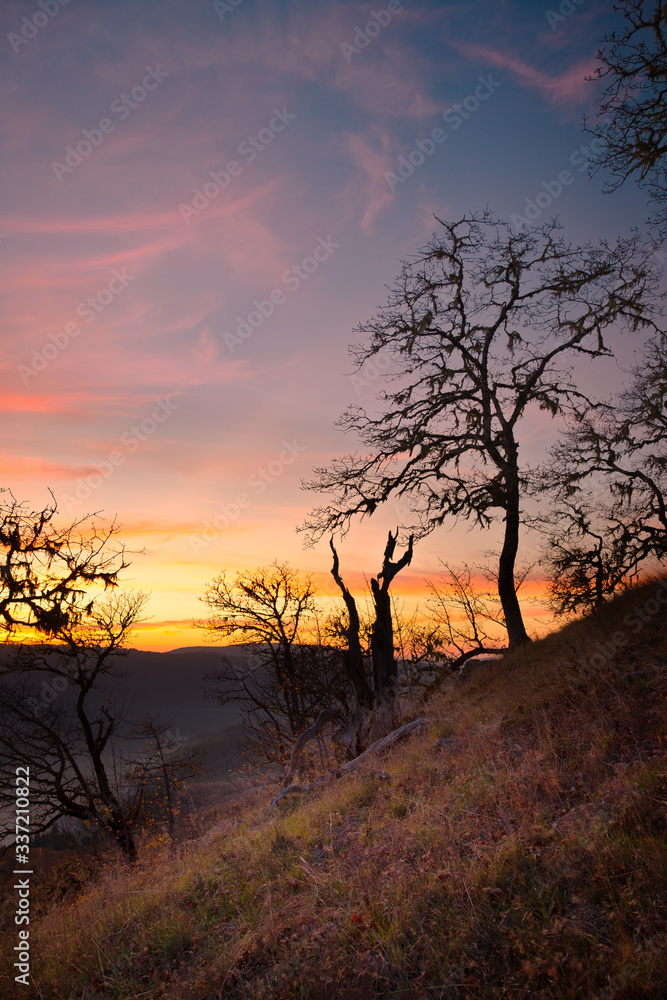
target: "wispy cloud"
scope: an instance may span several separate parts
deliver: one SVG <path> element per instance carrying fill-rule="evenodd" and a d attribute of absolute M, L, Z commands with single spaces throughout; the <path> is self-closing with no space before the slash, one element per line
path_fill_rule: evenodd
<path fill-rule="evenodd" d="M 92 465 L 71 465 L 50 461 L 38 456 L 25 456 L 6 454 L 0 454 L 0 474 L 3 482 L 12 482 L 13 479 L 42 481 L 61 480 L 66 480 L 94 474 L 96 471 Z"/>
<path fill-rule="evenodd" d="M 360 215 L 360 227 L 363 233 L 372 234 L 376 217 L 396 198 L 386 184 L 385 175 L 394 165 L 395 157 L 391 153 L 392 140 L 387 132 L 374 128 L 371 133 L 372 138 L 347 133 L 344 137 L 349 155 L 357 170 L 348 183 L 346 197 L 351 208 Z"/>
<path fill-rule="evenodd" d="M 475 61 L 510 71 L 520 85 L 533 90 L 537 89 L 545 99 L 554 104 L 582 103 L 590 99 L 590 90 L 585 78 L 592 73 L 596 64 L 593 57 L 578 60 L 574 65 L 556 76 L 552 76 L 530 65 L 515 55 L 495 50 L 489 47 L 458 42 L 454 45 L 463 54 Z"/>

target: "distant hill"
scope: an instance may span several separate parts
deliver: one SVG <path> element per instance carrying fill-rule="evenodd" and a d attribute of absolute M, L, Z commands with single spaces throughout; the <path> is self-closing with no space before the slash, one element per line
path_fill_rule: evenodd
<path fill-rule="evenodd" d="M 119 677 L 104 676 L 94 694 L 98 703 L 111 700 L 123 705 L 130 718 L 140 718 L 149 714 L 171 723 L 174 731 L 185 737 L 193 738 L 216 733 L 239 722 L 240 716 L 236 704 L 222 706 L 215 700 L 205 698 L 205 689 L 212 686 L 203 679 L 206 675 L 218 669 L 224 656 L 241 666 L 246 666 L 253 656 L 246 647 L 236 646 L 220 647 L 200 646 L 178 649 L 164 653 L 131 649 L 116 661 Z M 38 687 L 49 680 L 47 673 L 34 674 Z M 0 661 L 4 652 L 7 656 L 7 650 L 0 649 Z M 67 700 L 68 691 L 61 695 Z"/>
<path fill-rule="evenodd" d="M 164 653 L 149 652 L 132 649 L 122 661 L 122 671 L 126 676 L 121 679 L 107 679 L 100 687 L 101 692 L 112 691 L 122 695 L 123 700 L 131 699 L 130 709 L 133 716 L 151 714 L 172 722 L 181 735 L 195 737 L 218 732 L 240 721 L 238 707 L 233 703 L 225 706 L 205 697 L 205 690 L 213 686 L 203 678 L 220 667 L 223 655 L 242 666 L 247 664 L 250 655 L 245 649 L 233 646 L 215 649 L 209 646 L 183 648 Z"/>
<path fill-rule="evenodd" d="M 166 651 L 166 655 L 183 654 L 200 654 L 207 655 L 213 653 L 217 655 L 243 653 L 244 647 L 232 645 L 224 647 L 214 647 L 210 645 L 198 645 L 194 646 L 180 647 Z"/>

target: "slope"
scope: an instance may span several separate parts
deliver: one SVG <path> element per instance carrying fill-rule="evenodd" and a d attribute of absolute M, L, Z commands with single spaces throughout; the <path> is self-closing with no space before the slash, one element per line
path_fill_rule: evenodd
<path fill-rule="evenodd" d="M 667 902 L 666 583 L 653 580 L 620 596 L 594 621 L 578 621 L 452 685 L 425 708 L 433 724 L 360 775 L 337 781 L 307 800 L 285 800 L 274 810 L 265 802 L 228 821 L 177 856 L 148 856 L 132 871 L 111 867 L 72 907 L 53 910 L 31 929 L 34 980 L 43 1000 L 158 998 L 201 1000 L 228 998 L 438 998 L 597 997 L 612 1000 L 663 998 L 667 979 Z"/>

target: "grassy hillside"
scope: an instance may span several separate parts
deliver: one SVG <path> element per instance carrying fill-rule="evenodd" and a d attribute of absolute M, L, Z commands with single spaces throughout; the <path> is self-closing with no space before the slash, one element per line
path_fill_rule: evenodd
<path fill-rule="evenodd" d="M 285 800 L 273 811 L 265 802 L 228 821 L 176 857 L 148 856 L 134 871 L 110 867 L 76 903 L 50 911 L 32 930 L 36 994 L 44 1000 L 278 998 L 523 998 L 595 997 L 604 1000 L 646 1000 L 667 995 L 667 879 L 666 608 L 667 587 L 655 581 L 626 594 L 606 610 L 599 623 L 577 622 L 451 687 L 425 708 L 433 725 L 377 763 L 360 776 L 345 778 L 305 801 Z"/>

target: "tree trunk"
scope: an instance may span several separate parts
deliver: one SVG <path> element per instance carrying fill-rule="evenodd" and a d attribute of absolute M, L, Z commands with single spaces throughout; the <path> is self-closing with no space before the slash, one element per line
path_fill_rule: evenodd
<path fill-rule="evenodd" d="M 360 623 L 358 611 L 355 600 L 343 582 L 339 569 L 339 559 L 332 538 L 329 543 L 333 554 L 333 567 L 331 571 L 335 581 L 340 589 L 348 612 L 348 627 L 345 631 L 348 647 L 344 654 L 344 665 L 354 689 L 359 709 L 363 712 L 371 709 L 373 702 L 373 695 L 367 682 L 360 639 Z"/>
<path fill-rule="evenodd" d="M 283 787 L 287 787 L 291 782 L 295 772 L 298 758 L 304 746 L 312 739 L 317 738 L 327 723 L 334 720 L 343 721 L 341 710 L 337 708 L 329 708 L 321 711 L 316 721 L 313 726 L 303 732 L 296 741 L 293 747 L 283 781 Z"/>
<path fill-rule="evenodd" d="M 520 514 L 519 487 L 516 475 L 514 481 L 507 491 L 504 542 L 499 562 L 498 577 L 498 591 L 505 619 L 508 636 L 508 645 L 510 650 L 531 642 L 526 631 L 516 591 L 515 572 L 515 565 L 519 542 Z"/>
<path fill-rule="evenodd" d="M 126 860 L 131 864 L 137 860 L 138 854 L 135 842 L 131 831 L 123 820 L 122 816 L 112 816 L 107 823 L 107 828 L 114 838 L 121 850 Z"/>
<path fill-rule="evenodd" d="M 393 625 L 389 592 L 381 587 L 374 577 L 371 581 L 375 613 L 371 639 L 371 650 L 373 666 L 374 688 L 376 703 L 392 700 L 395 695 L 398 684 L 398 669 L 394 654 Z"/>
<path fill-rule="evenodd" d="M 111 833 L 127 860 L 131 863 L 137 860 L 137 851 L 131 831 L 131 826 L 124 815 L 122 807 L 112 790 L 102 756 L 109 736 L 112 730 L 112 722 L 107 713 L 109 725 L 106 732 L 96 738 L 86 711 L 85 700 L 88 690 L 81 690 L 77 702 L 76 709 L 84 735 L 97 786 L 97 793 L 103 804 L 104 810 L 98 817 L 98 822 Z"/>
<path fill-rule="evenodd" d="M 398 533 L 393 536 L 390 530 L 384 554 L 382 569 L 377 578 L 371 578 L 371 588 L 373 595 L 375 614 L 371 640 L 373 667 L 375 700 L 377 705 L 392 702 L 396 696 L 398 685 L 398 668 L 394 653 L 393 621 L 389 591 L 391 583 L 400 570 L 410 564 L 413 553 L 413 536 L 410 536 L 408 547 L 403 556 L 396 562 L 391 561 L 395 549 Z"/>
<path fill-rule="evenodd" d="M 276 651 L 276 663 L 279 664 L 282 656 L 282 668 L 279 675 L 285 687 L 285 699 L 290 729 L 293 736 L 303 730 L 304 720 L 298 698 L 298 686 L 293 663 L 291 645 L 286 637 L 279 645 Z"/>
<path fill-rule="evenodd" d="M 360 755 L 355 759 L 344 764 L 336 773 L 336 777 L 352 773 L 365 763 L 375 754 L 387 749 L 406 737 L 427 727 L 432 720 L 420 718 L 406 724 L 377 740 Z"/>

